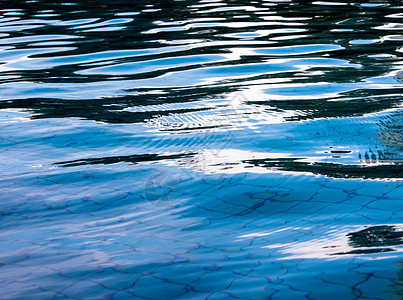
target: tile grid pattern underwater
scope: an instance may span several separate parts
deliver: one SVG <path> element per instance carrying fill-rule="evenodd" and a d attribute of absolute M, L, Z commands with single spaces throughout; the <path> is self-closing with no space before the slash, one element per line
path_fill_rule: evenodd
<path fill-rule="evenodd" d="M 226 0 L 84 1 L 0 1 L 0 299 L 399 299 L 403 298 L 403 227 L 402 216 L 403 184 L 402 98 L 403 8 L 401 1 L 388 0 L 324 1 Z"/>

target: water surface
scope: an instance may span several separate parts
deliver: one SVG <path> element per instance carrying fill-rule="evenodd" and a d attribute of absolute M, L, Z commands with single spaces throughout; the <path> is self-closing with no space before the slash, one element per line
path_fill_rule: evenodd
<path fill-rule="evenodd" d="M 403 6 L 398 0 L 315 1 L 163 0 L 151 1 L 7 1 L 0 1 L 0 218 L 0 299 L 325 299 L 402 299 L 402 242 L 403 158 L 402 125 Z"/>

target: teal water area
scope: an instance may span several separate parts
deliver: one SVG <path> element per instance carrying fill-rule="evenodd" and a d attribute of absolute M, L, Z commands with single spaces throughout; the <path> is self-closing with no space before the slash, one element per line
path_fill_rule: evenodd
<path fill-rule="evenodd" d="M 263 1 L 219 0 L 93 1 L 2 0 L 0 8 L 0 299 L 391 299 L 403 298 L 403 186 L 403 97 L 403 7 L 401 1 L 384 0 L 328 1 Z"/>

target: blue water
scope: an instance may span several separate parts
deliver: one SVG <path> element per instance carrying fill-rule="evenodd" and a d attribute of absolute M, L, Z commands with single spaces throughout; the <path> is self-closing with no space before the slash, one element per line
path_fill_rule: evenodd
<path fill-rule="evenodd" d="M 3 0 L 0 4 L 0 299 L 347 299 L 402 299 L 403 295 L 403 53 L 403 7 L 401 1 L 385 0 L 326 1 L 224 0 L 89 1 Z"/>

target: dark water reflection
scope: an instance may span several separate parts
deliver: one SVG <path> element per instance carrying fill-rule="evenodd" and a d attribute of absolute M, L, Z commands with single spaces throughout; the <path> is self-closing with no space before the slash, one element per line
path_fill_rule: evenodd
<path fill-rule="evenodd" d="M 375 226 L 361 230 L 357 232 L 353 232 L 348 234 L 349 240 L 349 246 L 353 248 L 360 248 L 347 252 L 335 253 L 331 255 L 361 254 L 368 253 L 377 253 L 395 251 L 392 247 L 398 245 L 403 245 L 403 232 L 394 226 L 382 225 L 384 226 Z"/>
<path fill-rule="evenodd" d="M 243 129 L 244 124 L 235 122 L 227 112 L 220 110 L 224 100 L 238 92 L 245 94 L 244 108 L 254 111 L 248 118 L 260 127 L 279 118 L 284 122 L 328 118 L 355 117 L 397 108 L 401 106 L 401 46 L 403 39 L 399 1 L 368 2 L 358 1 L 353 3 L 297 1 L 272 2 L 268 1 L 179 1 L 129 2 L 125 1 L 53 2 L 40 1 L 15 3 L 4 1 L 2 5 L 2 18 L 0 24 L 2 50 L 0 56 L 2 61 L 0 82 L 2 89 L 0 109 L 29 109 L 32 118 L 79 118 L 117 124 L 143 123 L 167 124 L 168 128 L 214 128 L 222 124 L 210 124 L 211 118 L 220 115 L 227 119 L 225 125 Z M 385 156 L 382 149 L 362 149 L 356 158 L 364 162 L 400 160 L 399 144 Z M 379 177 L 399 177 L 400 164 L 395 168 Z M 220 104 L 207 102 L 201 107 L 198 102 L 224 98 Z M 197 118 L 197 112 L 210 111 L 209 118 Z M 183 147 L 172 152 L 198 151 L 192 148 Z M 174 123 L 164 121 L 172 115 L 175 119 Z M 389 130 L 381 124 L 381 131 Z"/>
<path fill-rule="evenodd" d="M 333 3 L 303 1 L 281 2 L 256 1 L 252 3 L 240 1 L 213 2 L 179 1 L 128 2 L 124 1 L 60 2 L 49 3 L 45 1 L 13 3 L 7 1 L 2 3 L 3 16 L 0 28 L 2 35 L 0 42 L 4 46 L 1 82 L 4 88 L 2 108 L 24 108 L 33 110 L 35 117 L 78 117 L 113 123 L 141 122 L 154 117 L 149 112 L 139 113 L 121 112 L 122 108 L 152 104 L 181 103 L 222 96 L 237 90 L 260 92 L 248 98 L 251 104 L 259 104 L 271 111 L 291 112 L 284 120 L 361 115 L 398 106 L 400 102 L 401 85 L 399 80 L 402 34 L 399 1 L 377 2 Z"/>

